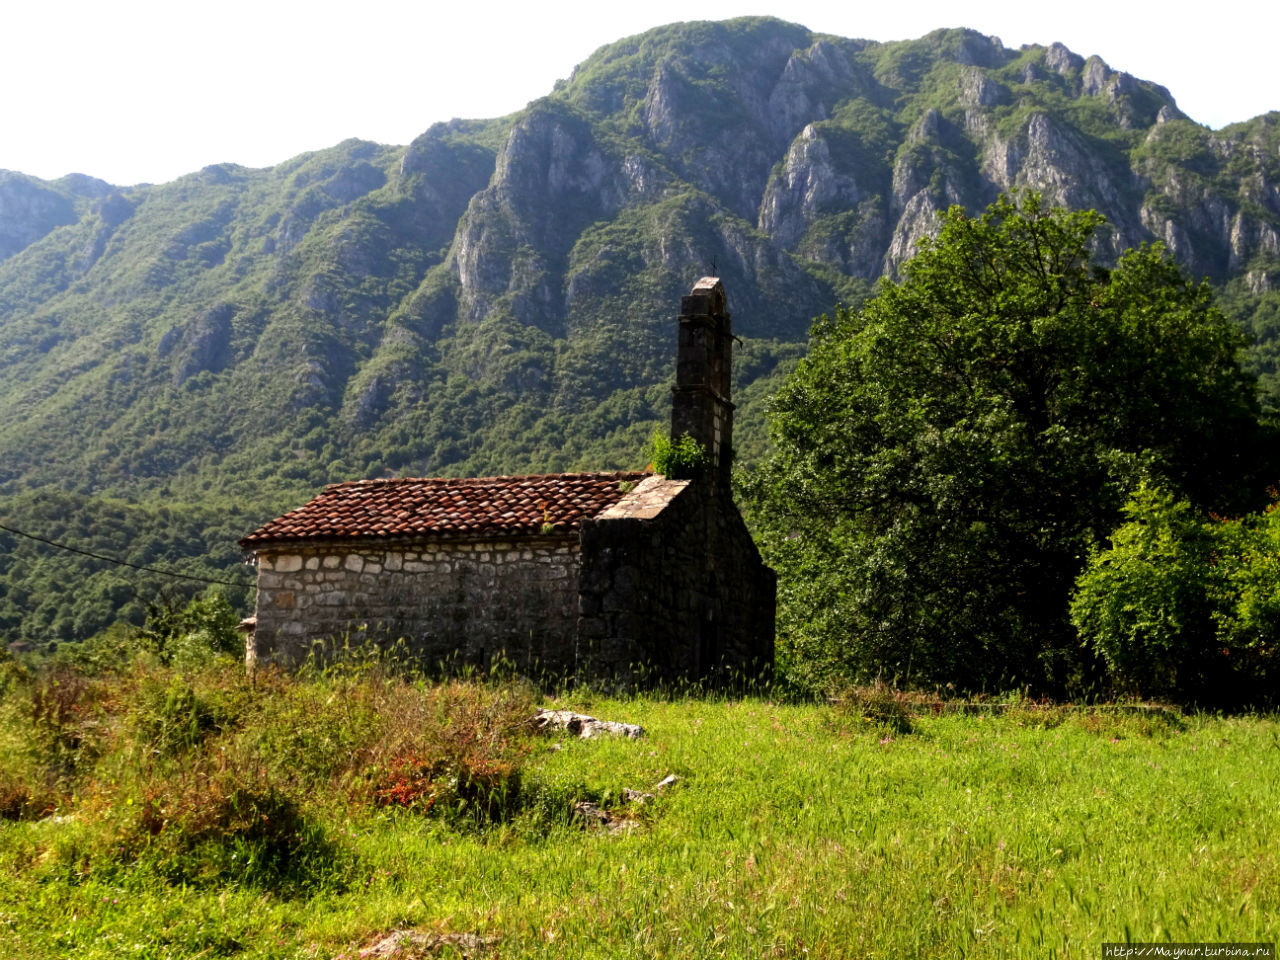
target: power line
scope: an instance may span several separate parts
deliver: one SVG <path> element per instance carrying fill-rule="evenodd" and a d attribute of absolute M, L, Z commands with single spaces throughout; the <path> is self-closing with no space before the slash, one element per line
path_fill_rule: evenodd
<path fill-rule="evenodd" d="M 174 578 L 197 582 L 245 587 L 250 587 L 254 584 L 247 582 L 216 579 L 184 574 L 158 568 L 136 564 L 113 557 L 80 549 L 0 524 L 1 530 L 80 555 L 139 570 Z"/>

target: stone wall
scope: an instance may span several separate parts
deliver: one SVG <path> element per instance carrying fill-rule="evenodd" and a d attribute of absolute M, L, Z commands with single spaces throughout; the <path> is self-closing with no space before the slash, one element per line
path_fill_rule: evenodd
<path fill-rule="evenodd" d="M 468 664 L 485 665 L 501 651 L 526 673 L 571 674 L 578 612 L 579 548 L 576 534 L 500 541 L 441 541 L 379 545 L 306 544 L 260 550 L 256 625 L 248 659 L 294 666 L 317 644 L 404 640 L 411 650 L 429 662 L 455 657 Z"/>
<path fill-rule="evenodd" d="M 773 659 L 776 576 L 764 565 L 726 486 L 712 479 L 673 481 L 658 477 L 600 517 L 582 524 L 582 570 L 577 656 L 580 676 L 597 679 L 630 678 L 642 680 L 701 679 L 716 683 L 729 679 L 731 672 L 757 674 Z"/>
<path fill-rule="evenodd" d="M 502 653 L 527 675 L 624 682 L 636 685 L 685 677 L 719 683 L 741 674 L 757 674 L 772 663 L 776 583 L 773 572 L 764 566 L 727 488 L 715 473 L 692 481 L 649 476 L 614 506 L 583 522 L 579 533 L 501 540 L 441 540 L 361 545 L 321 542 L 260 547 L 256 629 L 248 649 L 250 661 L 297 665 L 314 647 L 404 640 L 410 651 L 430 663 L 445 661 L 483 666 Z"/>

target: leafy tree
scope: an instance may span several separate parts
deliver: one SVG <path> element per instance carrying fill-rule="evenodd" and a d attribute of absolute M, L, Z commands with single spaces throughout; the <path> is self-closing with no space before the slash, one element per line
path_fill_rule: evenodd
<path fill-rule="evenodd" d="M 243 639 L 237 634 L 238 616 L 222 592 L 214 591 L 192 600 L 182 609 L 156 604 L 149 605 L 146 625 L 139 635 L 144 645 L 163 663 L 191 664 L 215 655 L 243 655 Z"/>
<path fill-rule="evenodd" d="M 861 311 L 820 318 L 812 331 L 810 352 L 773 401 L 771 429 L 777 453 L 747 484 L 770 561 L 779 569 L 784 668 L 809 681 L 833 670 L 858 677 L 885 674 L 918 683 L 951 681 L 964 686 L 1061 683 L 1080 676 L 1081 662 L 1068 616 L 1068 595 L 1090 547 L 1111 532 L 1129 495 L 1144 478 L 1156 477 L 1199 506 L 1238 507 L 1246 500 L 1260 440 L 1255 381 L 1236 364 L 1245 339 L 1214 306 L 1209 288 L 1188 282 L 1157 246 L 1128 252 L 1110 271 L 1091 262 L 1092 244 L 1104 221 L 1098 213 L 1045 209 L 1036 195 L 1017 203 L 1004 197 L 975 219 L 953 206 L 936 241 L 924 241 L 899 283 L 886 283 Z"/>
<path fill-rule="evenodd" d="M 1280 640 L 1280 510 L 1275 503 L 1262 512 L 1237 519 L 1207 518 L 1168 491 L 1144 485 L 1124 508 L 1126 521 L 1112 534 L 1108 548 L 1092 552 L 1071 602 L 1071 616 L 1083 639 L 1101 654 L 1120 688 L 1145 695 L 1225 702 L 1254 702 L 1275 697 L 1273 671 Z"/>

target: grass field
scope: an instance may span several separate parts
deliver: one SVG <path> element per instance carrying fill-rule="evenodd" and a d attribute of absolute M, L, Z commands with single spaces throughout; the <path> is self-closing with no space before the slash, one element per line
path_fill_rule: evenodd
<path fill-rule="evenodd" d="M 413 683 L 373 674 L 288 680 L 250 687 L 229 664 L 182 672 L 153 664 L 105 677 L 41 679 L 10 672 L 0 710 L 0 876 L 0 956 L 16 958 L 353 958 L 393 930 L 476 935 L 480 940 L 403 950 L 398 956 L 601 957 L 1097 957 L 1103 940 L 1274 941 L 1280 909 L 1280 729 L 1274 717 L 1182 717 L 1166 712 L 1045 709 L 1025 704 L 899 719 L 861 703 L 798 705 L 751 699 L 566 696 L 554 705 L 645 726 L 644 739 L 583 740 L 526 733 L 537 698 L 515 686 Z M 571 810 L 586 799 L 609 811 L 626 829 L 587 826 Z M 648 790 L 670 773 L 682 779 L 649 802 L 627 802 L 625 788 Z"/>

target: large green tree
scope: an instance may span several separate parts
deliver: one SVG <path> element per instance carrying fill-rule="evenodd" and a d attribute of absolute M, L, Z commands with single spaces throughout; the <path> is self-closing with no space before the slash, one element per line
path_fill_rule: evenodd
<path fill-rule="evenodd" d="M 952 207 L 936 240 L 923 242 L 900 282 L 886 282 L 860 312 L 842 310 L 815 323 L 809 354 L 773 401 L 771 428 L 777 453 L 748 483 L 766 552 L 780 572 L 784 665 L 799 676 L 883 674 L 916 683 L 955 683 L 964 687 L 1061 684 L 1081 667 L 1067 609 L 1071 586 L 1089 550 L 1116 526 L 1123 503 L 1142 480 L 1153 477 L 1200 506 L 1244 507 L 1254 487 L 1260 443 L 1256 382 L 1236 362 L 1245 338 L 1215 307 L 1207 285 L 1190 283 L 1156 246 L 1128 252 L 1109 270 L 1091 256 L 1105 222 L 1097 213 L 1045 209 L 1036 195 L 1017 203 L 1003 198 L 976 219 Z"/>

